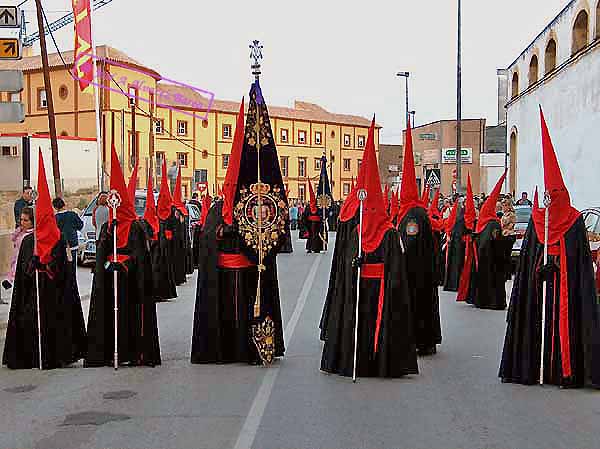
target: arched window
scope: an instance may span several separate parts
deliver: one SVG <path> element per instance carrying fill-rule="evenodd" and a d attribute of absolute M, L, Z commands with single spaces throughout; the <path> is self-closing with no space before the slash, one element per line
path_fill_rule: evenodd
<path fill-rule="evenodd" d="M 519 77 L 517 72 L 516 71 L 513 75 L 512 82 L 512 87 L 511 94 L 512 92 L 511 98 L 514 98 L 518 96 L 519 92 Z"/>
<path fill-rule="evenodd" d="M 547 45 L 545 52 L 545 74 L 547 74 L 554 70 L 556 66 L 556 43 L 554 39 L 550 39 Z"/>
<path fill-rule="evenodd" d="M 516 192 L 517 184 L 516 186 L 517 172 L 517 129 L 512 129 L 510 137 L 510 145 L 509 149 L 510 149 L 509 155 L 510 159 L 510 168 L 509 187 L 511 192 Z"/>
<path fill-rule="evenodd" d="M 572 54 L 576 53 L 588 45 L 588 25 L 589 21 L 587 12 L 583 10 L 578 14 L 574 24 L 572 36 Z"/>
<path fill-rule="evenodd" d="M 533 85 L 534 84 L 538 81 L 538 60 L 537 55 L 533 55 L 530 62 L 529 71 L 529 86 Z"/>

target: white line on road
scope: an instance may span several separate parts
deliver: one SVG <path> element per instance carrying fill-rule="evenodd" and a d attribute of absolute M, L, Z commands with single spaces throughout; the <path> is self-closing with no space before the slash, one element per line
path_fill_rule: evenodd
<path fill-rule="evenodd" d="M 254 441 L 278 374 L 280 370 L 280 364 L 274 367 L 268 368 L 260 387 L 254 399 L 236 443 L 233 449 L 250 449 Z M 298 323 L 316 276 L 317 270 L 323 255 L 319 254 L 315 259 L 303 286 L 293 313 L 289 321 L 285 327 L 284 334 L 286 341 L 286 345 L 289 349 L 293 334 Z"/>

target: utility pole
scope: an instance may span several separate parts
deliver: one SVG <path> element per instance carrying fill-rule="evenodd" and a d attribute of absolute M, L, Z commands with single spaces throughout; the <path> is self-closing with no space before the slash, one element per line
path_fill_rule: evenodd
<path fill-rule="evenodd" d="M 155 125 L 154 120 L 154 110 L 156 106 L 155 98 L 155 94 L 151 93 L 150 110 L 150 123 L 149 146 L 149 160 L 148 165 L 149 169 L 148 176 L 152 176 L 153 186 L 157 185 L 156 183 L 154 165 L 154 129 Z"/>
<path fill-rule="evenodd" d="M 456 170 L 457 178 L 456 182 L 457 193 L 462 193 L 462 177 L 461 173 L 462 163 L 462 148 L 461 135 L 462 131 L 461 102 L 461 0 L 458 0 L 458 27 L 457 50 L 457 115 L 456 132 L 457 130 L 456 139 Z"/>
<path fill-rule="evenodd" d="M 42 10 L 41 0 L 35 0 L 37 13 L 38 28 L 40 37 L 40 44 L 43 69 L 44 85 L 46 95 L 51 146 L 53 173 L 55 193 L 56 197 L 62 197 L 62 188 L 59 163 L 57 139 L 53 100 L 50 78 L 48 58 L 45 36 L 44 25 Z"/>
<path fill-rule="evenodd" d="M 130 167 L 135 167 L 138 162 L 137 140 L 136 129 L 136 119 L 135 102 L 138 99 L 135 99 L 131 107 L 132 132 L 131 133 L 132 137 L 131 138 L 131 152 L 129 157 L 130 159 Z"/>

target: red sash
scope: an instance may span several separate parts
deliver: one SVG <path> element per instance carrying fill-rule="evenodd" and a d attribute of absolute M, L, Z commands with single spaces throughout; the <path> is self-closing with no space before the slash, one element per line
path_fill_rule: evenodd
<path fill-rule="evenodd" d="M 308 218 L 309 221 L 315 222 L 319 222 L 321 221 L 321 217 L 318 215 L 309 215 Z"/>
<path fill-rule="evenodd" d="M 469 292 L 471 274 L 473 263 L 475 261 L 475 269 L 478 270 L 478 258 L 476 244 L 471 235 L 466 235 L 464 238 L 466 243 L 464 264 L 459 283 L 459 289 L 457 295 L 457 301 L 461 302 L 466 300 Z"/>
<path fill-rule="evenodd" d="M 241 254 L 229 254 L 220 252 L 218 255 L 218 268 L 235 269 L 240 269 L 247 268 L 255 266 L 255 264 L 252 264 L 245 255 Z"/>
<path fill-rule="evenodd" d="M 385 290 L 384 269 L 384 263 L 378 263 L 374 264 L 364 264 L 361 268 L 361 279 L 380 279 L 380 289 L 378 303 L 378 308 L 376 326 L 374 341 L 374 353 L 377 353 L 379 336 L 382 317 Z"/>

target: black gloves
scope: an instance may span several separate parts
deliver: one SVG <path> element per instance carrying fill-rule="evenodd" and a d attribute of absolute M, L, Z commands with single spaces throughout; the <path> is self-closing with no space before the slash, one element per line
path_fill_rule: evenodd
<path fill-rule="evenodd" d="M 553 280 L 554 276 L 558 272 L 558 268 L 556 264 L 550 261 L 545 265 L 541 266 L 539 270 L 540 276 L 542 280 L 549 281 Z"/>
<path fill-rule="evenodd" d="M 124 266 L 120 263 L 110 262 L 112 261 L 105 261 L 107 262 L 103 265 L 107 273 L 120 272 L 124 272 L 125 270 Z"/>
<path fill-rule="evenodd" d="M 13 287 L 10 281 L 6 280 L 5 280 L 3 281 L 2 282 L 2 287 L 7 290 Z"/>
<path fill-rule="evenodd" d="M 352 260 L 352 265 L 354 268 L 358 268 L 362 266 L 364 262 L 364 256 L 362 255 L 357 257 Z"/>

